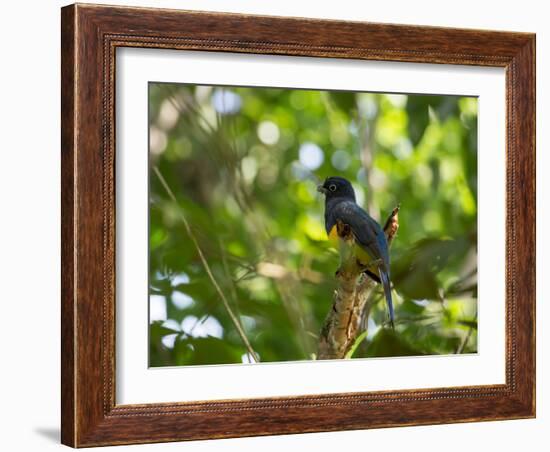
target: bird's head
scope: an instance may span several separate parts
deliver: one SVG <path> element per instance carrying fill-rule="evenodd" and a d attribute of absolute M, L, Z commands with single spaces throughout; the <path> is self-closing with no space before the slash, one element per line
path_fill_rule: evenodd
<path fill-rule="evenodd" d="M 341 198 L 350 199 L 355 201 L 355 194 L 352 186 L 350 182 L 346 179 L 342 177 L 334 176 L 326 179 L 323 184 L 318 186 L 317 190 L 325 195 L 327 200 L 334 198 Z"/>

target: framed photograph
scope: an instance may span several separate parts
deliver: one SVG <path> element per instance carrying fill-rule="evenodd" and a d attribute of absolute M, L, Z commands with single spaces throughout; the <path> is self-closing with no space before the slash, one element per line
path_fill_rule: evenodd
<path fill-rule="evenodd" d="M 533 34 L 76 4 L 62 8 L 62 443 L 78 447 L 535 417 L 535 42 Z"/>

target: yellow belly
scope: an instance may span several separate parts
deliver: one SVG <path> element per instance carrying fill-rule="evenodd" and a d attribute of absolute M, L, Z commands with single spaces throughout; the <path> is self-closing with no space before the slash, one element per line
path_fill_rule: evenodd
<path fill-rule="evenodd" d="M 340 247 L 340 255 L 349 255 L 349 245 L 344 242 L 338 235 L 337 226 L 333 226 L 328 235 L 329 241 L 336 247 Z M 356 259 L 363 265 L 367 266 L 373 259 L 365 250 L 354 242 L 352 246 L 351 252 L 355 255 Z"/>
<path fill-rule="evenodd" d="M 337 244 L 339 240 L 339 234 L 338 236 L 337 225 L 333 226 L 328 235 L 329 240 L 334 244 Z"/>
<path fill-rule="evenodd" d="M 355 244 L 354 248 L 355 254 L 357 258 L 362 265 L 368 266 L 368 265 L 373 259 L 368 252 L 356 244 Z"/>

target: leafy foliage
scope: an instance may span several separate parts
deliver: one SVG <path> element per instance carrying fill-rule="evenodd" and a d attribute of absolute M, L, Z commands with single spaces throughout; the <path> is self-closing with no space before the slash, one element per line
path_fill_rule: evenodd
<path fill-rule="evenodd" d="M 332 302 L 338 254 L 327 242 L 323 224 L 323 200 L 316 192 L 316 185 L 329 175 L 340 175 L 352 180 L 359 201 L 373 217 L 383 222 L 394 206 L 401 203 L 399 233 L 391 249 L 396 319 L 395 333 L 382 326 L 386 315 L 384 303 L 376 303 L 369 318 L 368 333 L 354 350 L 353 357 L 393 356 L 476 352 L 477 344 L 477 99 L 467 97 L 360 93 L 258 88 L 196 86 L 152 83 L 149 88 L 150 122 L 150 160 L 176 198 L 176 204 L 155 172 L 150 171 L 150 350 L 150 366 L 252 362 L 252 357 L 238 330 L 242 330 L 262 362 L 314 359 L 319 331 Z M 198 251 L 182 222 L 181 214 L 187 219 L 201 252 L 237 320 L 237 326 L 206 271 Z"/>

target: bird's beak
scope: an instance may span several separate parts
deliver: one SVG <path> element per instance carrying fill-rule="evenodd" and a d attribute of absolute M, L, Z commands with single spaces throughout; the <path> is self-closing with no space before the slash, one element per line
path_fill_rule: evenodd
<path fill-rule="evenodd" d="M 327 193 L 327 189 L 322 185 L 318 185 L 317 187 L 317 191 L 321 193 L 325 194 Z"/>

